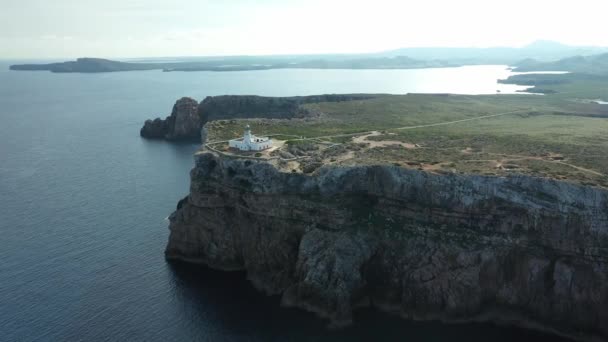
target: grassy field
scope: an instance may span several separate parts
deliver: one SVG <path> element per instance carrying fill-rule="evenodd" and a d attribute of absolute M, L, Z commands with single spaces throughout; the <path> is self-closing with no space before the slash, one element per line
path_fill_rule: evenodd
<path fill-rule="evenodd" d="M 440 173 L 453 172 L 503 176 L 510 174 L 524 174 L 566 180 L 608 188 L 608 105 L 589 104 L 583 99 L 598 98 L 608 93 L 608 81 L 590 85 L 578 86 L 574 83 L 559 84 L 559 93 L 548 95 L 501 95 L 479 96 L 439 95 L 385 95 L 369 100 L 312 104 L 308 105 L 324 114 L 320 118 L 304 120 L 238 120 L 213 122 L 209 124 L 209 141 L 223 140 L 240 136 L 245 122 L 251 124 L 254 133 L 267 135 L 274 134 L 289 134 L 306 138 L 321 137 L 322 141 L 340 143 L 339 148 L 329 149 L 319 148 L 301 163 L 301 168 L 312 173 L 316 167 L 326 164 L 350 165 L 363 164 L 390 164 Z"/>

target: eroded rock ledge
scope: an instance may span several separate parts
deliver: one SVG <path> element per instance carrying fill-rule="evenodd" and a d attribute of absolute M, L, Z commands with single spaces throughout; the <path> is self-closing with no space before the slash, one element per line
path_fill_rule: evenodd
<path fill-rule="evenodd" d="M 191 191 L 170 217 L 170 237 L 166 252 L 166 258 L 201 263 L 217 269 L 246 271 L 253 285 L 268 294 L 281 295 L 283 304 L 304 308 L 327 318 L 335 325 L 351 324 L 353 309 L 361 305 L 369 305 L 413 319 L 439 319 L 449 321 L 484 320 L 537 328 L 585 340 L 604 340 L 608 335 L 608 191 L 545 179 L 522 177 L 497 178 L 480 176 L 438 175 L 391 166 L 371 166 L 322 168 L 312 175 L 282 173 L 268 163 L 222 158 L 209 153 L 196 155 L 196 166 L 191 172 Z"/>

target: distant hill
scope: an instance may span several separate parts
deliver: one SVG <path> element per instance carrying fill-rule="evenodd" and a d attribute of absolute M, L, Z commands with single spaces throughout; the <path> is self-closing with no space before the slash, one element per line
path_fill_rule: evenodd
<path fill-rule="evenodd" d="M 553 62 L 544 62 L 533 59 L 525 59 L 515 64 L 516 68 L 516 71 L 566 71 L 578 73 L 608 75 L 608 53 L 603 53 L 603 54 L 588 56 L 577 56 L 566 58 Z"/>
<path fill-rule="evenodd" d="M 530 58 L 545 61 L 553 61 L 572 56 L 579 55 L 590 55 L 602 53 L 608 53 L 608 47 L 578 46 L 571 46 L 552 41 L 546 41 L 540 40 L 520 48 L 504 47 L 476 48 L 451 48 L 439 47 L 417 48 L 406 48 L 388 51 L 378 54 L 385 56 L 405 55 L 417 59 L 422 59 L 426 60 L 433 59 L 447 60 L 454 63 L 471 64 L 511 64 L 526 58 Z"/>

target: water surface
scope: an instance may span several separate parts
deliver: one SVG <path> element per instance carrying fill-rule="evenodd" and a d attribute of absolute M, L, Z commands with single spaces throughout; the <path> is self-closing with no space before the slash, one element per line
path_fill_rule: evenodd
<path fill-rule="evenodd" d="M 357 313 L 355 327 L 339 331 L 326 331 L 324 322 L 302 311 L 280 308 L 277 298 L 268 298 L 253 290 L 242 274 L 217 272 L 196 266 L 166 264 L 162 253 L 168 236 L 166 217 L 173 211 L 178 200 L 187 194 L 195 144 L 174 144 L 140 139 L 138 132 L 145 119 L 166 115 L 177 98 L 189 95 L 199 100 L 209 95 L 230 94 L 253 94 L 278 96 L 329 93 L 357 93 L 455 92 L 475 94 L 516 91 L 518 86 L 496 84 L 496 80 L 511 74 L 502 66 L 484 66 L 446 69 L 410 70 L 277 70 L 217 73 L 212 72 L 168 73 L 153 71 L 94 74 L 54 74 L 46 72 L 8 72 L 6 64 L 0 64 L 0 339 L 4 341 L 148 341 L 325 340 L 498 341 L 555 339 L 523 330 L 501 328 L 490 325 L 445 325 L 437 323 L 414 323 L 366 310 Z"/>

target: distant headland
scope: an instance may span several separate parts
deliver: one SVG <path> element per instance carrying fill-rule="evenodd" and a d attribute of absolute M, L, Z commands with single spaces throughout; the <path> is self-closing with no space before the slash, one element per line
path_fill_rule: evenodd
<path fill-rule="evenodd" d="M 18 64 L 9 66 L 11 70 L 25 70 L 32 71 L 41 70 L 59 73 L 92 73 L 147 70 L 178 71 L 235 71 L 297 68 L 298 69 L 407 69 L 453 67 L 466 65 L 497 64 L 519 65 L 524 69 L 552 68 L 551 62 L 574 56 L 590 56 L 608 52 L 608 48 L 571 46 L 550 42 L 540 41 L 520 48 L 506 47 L 479 48 L 473 47 L 458 48 L 450 47 L 423 47 L 405 48 L 375 53 L 353 54 L 286 55 L 194 57 L 162 58 L 121 61 L 98 58 L 81 58 L 71 61 L 41 64 Z M 583 62 L 592 62 L 584 57 L 578 57 L 563 64 L 569 66 Z"/>

